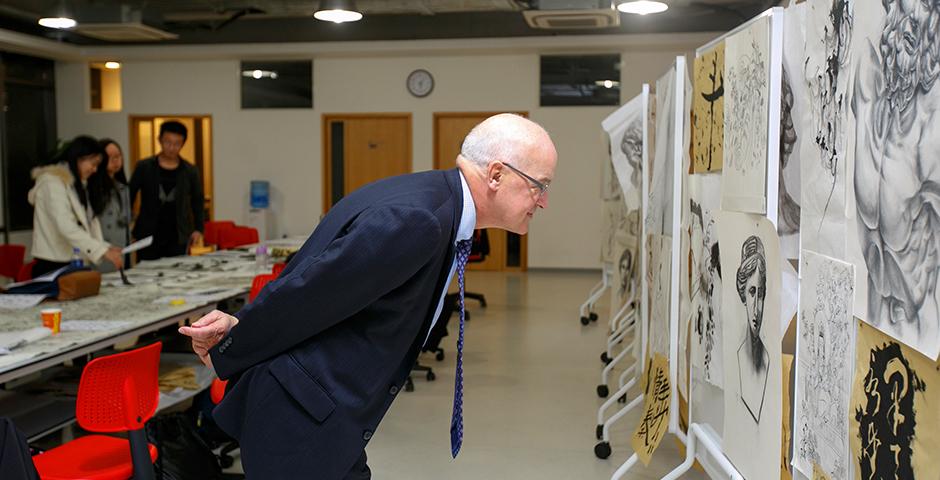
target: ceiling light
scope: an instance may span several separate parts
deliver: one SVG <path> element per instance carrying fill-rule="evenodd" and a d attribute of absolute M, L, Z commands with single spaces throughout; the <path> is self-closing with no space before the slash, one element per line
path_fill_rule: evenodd
<path fill-rule="evenodd" d="M 104 64 L 106 69 L 112 69 L 110 70 L 120 69 L 122 65 L 118 62 L 114 61 L 109 61 Z"/>
<path fill-rule="evenodd" d="M 275 81 L 278 77 L 278 72 L 274 71 L 256 69 L 254 70 L 243 70 L 241 74 L 243 77 L 247 77 L 255 79 L 269 78 Z"/>
<path fill-rule="evenodd" d="M 314 13 L 314 17 L 319 20 L 339 23 L 359 21 L 364 16 L 356 8 L 352 0 L 321 0 L 318 10 Z"/>
<path fill-rule="evenodd" d="M 646 0 L 638 0 L 634 1 L 628 1 L 620 4 L 616 7 L 620 12 L 643 15 L 665 12 L 668 8 L 668 5 L 662 2 Z"/>
<path fill-rule="evenodd" d="M 595 85 L 601 87 L 608 88 L 608 89 L 612 88 L 616 86 L 619 87 L 620 83 L 621 82 L 617 81 L 608 79 L 606 80 L 599 80 L 595 81 Z"/>
<path fill-rule="evenodd" d="M 38 20 L 38 23 L 42 26 L 49 28 L 60 29 L 70 29 L 75 27 L 77 23 L 74 19 L 66 17 L 43 17 Z"/>
<path fill-rule="evenodd" d="M 263 74 L 264 73 L 260 70 L 254 70 L 252 73 L 252 77 L 256 79 L 258 79 L 262 78 Z"/>

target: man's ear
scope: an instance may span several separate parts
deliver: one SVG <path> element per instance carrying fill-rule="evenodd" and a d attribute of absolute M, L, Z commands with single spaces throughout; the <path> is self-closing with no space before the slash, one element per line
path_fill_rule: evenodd
<path fill-rule="evenodd" d="M 487 166 L 486 175 L 487 187 L 491 190 L 498 190 L 503 179 L 504 173 L 501 162 L 492 162 Z"/>

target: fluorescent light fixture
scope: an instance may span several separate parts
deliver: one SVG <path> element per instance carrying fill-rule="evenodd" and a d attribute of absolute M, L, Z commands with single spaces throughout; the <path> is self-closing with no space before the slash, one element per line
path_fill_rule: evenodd
<path fill-rule="evenodd" d="M 109 61 L 104 63 L 104 65 L 106 69 L 116 70 L 121 68 L 121 64 L 119 62 L 113 61 Z"/>
<path fill-rule="evenodd" d="M 662 2 L 646 0 L 637 0 L 635 1 L 629 1 L 618 4 L 617 9 L 622 12 L 627 13 L 641 15 L 660 13 L 665 11 L 668 9 L 668 5 Z"/>
<path fill-rule="evenodd" d="M 75 27 L 77 23 L 74 19 L 66 17 L 43 17 L 38 20 L 38 23 L 42 26 L 49 28 L 60 29 L 70 29 Z"/>
<path fill-rule="evenodd" d="M 337 23 L 353 22 L 361 20 L 363 16 L 356 8 L 353 1 L 349 0 L 322 0 L 317 11 L 314 13 L 314 17 L 319 20 Z"/>

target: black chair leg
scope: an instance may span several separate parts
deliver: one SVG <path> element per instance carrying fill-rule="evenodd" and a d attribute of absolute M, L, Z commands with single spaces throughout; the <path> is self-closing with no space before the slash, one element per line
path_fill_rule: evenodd
<path fill-rule="evenodd" d="M 464 295 L 465 299 L 467 298 L 477 300 L 480 304 L 484 309 L 487 305 L 487 303 L 484 295 L 480 293 L 470 292 L 465 292 Z"/>

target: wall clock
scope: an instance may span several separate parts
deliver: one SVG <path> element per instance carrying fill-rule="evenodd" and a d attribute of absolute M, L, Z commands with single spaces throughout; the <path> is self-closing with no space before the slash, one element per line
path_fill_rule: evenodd
<path fill-rule="evenodd" d="M 417 69 L 410 73 L 407 78 L 406 85 L 409 92 L 416 97 L 425 97 L 433 91 L 434 85 L 434 79 L 429 71 L 422 69 Z"/>

